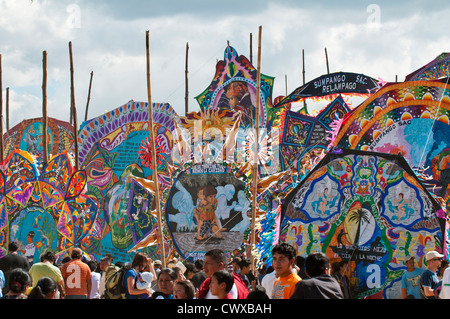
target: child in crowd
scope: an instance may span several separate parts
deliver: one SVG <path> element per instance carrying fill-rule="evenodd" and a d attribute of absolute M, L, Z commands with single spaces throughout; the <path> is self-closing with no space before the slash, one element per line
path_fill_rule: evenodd
<path fill-rule="evenodd" d="M 195 289 L 193 284 L 188 280 L 182 280 L 176 282 L 173 289 L 173 293 L 174 299 L 194 299 L 195 295 Z"/>
<path fill-rule="evenodd" d="M 225 270 L 220 270 L 215 272 L 211 278 L 210 290 L 212 295 L 216 296 L 220 299 L 233 299 L 230 293 L 234 283 L 234 277 L 229 271 Z"/>

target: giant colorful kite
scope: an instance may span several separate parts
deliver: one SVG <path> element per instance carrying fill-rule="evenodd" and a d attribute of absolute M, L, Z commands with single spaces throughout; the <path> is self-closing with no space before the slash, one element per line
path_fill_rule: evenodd
<path fill-rule="evenodd" d="M 286 112 L 283 127 L 282 140 L 280 148 L 281 158 L 281 169 L 284 170 L 295 165 L 295 169 L 299 174 L 300 179 L 306 175 L 323 157 L 328 149 L 333 128 L 333 123 L 343 119 L 350 109 L 340 95 L 336 99 L 327 106 L 316 116 L 311 116 L 303 114 L 299 112 L 289 111 Z"/>
<path fill-rule="evenodd" d="M 446 251 L 446 221 L 442 209 L 421 183 L 402 156 L 364 151 L 335 149 L 327 154 L 308 176 L 286 197 L 283 213 L 281 240 L 292 244 L 297 248 L 298 255 L 306 256 L 315 251 L 321 251 L 327 255 L 331 262 L 343 260 L 349 262 L 348 275 L 350 279 L 352 291 L 355 298 L 373 297 L 394 299 L 399 297 L 401 289 L 401 276 L 406 268 L 404 262 L 406 257 L 412 254 L 416 259 L 419 268 L 425 265 L 424 255 L 431 250 Z"/>
<path fill-rule="evenodd" d="M 109 252 L 119 260 L 126 261 L 130 259 L 128 253 L 141 241 L 154 232 L 154 218 L 152 214 L 153 198 L 150 193 L 142 190 L 143 185 L 134 183 L 134 178 L 140 178 L 146 180 L 152 180 L 152 157 L 149 139 L 149 130 L 148 103 L 131 101 L 126 104 L 89 121 L 83 123 L 78 135 L 79 141 L 79 153 L 80 167 L 87 172 L 87 194 L 99 200 L 100 204 L 96 236 L 92 236 L 83 248 L 89 254 L 99 258 Z M 161 193 L 170 185 L 170 174 L 168 170 L 168 163 L 171 159 L 172 145 L 172 135 L 176 113 L 169 104 L 153 104 L 153 117 L 157 150 L 158 178 Z M 157 245 L 149 248 L 148 254 L 154 257 L 157 255 Z"/>
<path fill-rule="evenodd" d="M 336 73 L 326 74 L 312 80 L 296 89 L 287 96 L 276 103 L 274 107 L 279 107 L 285 104 L 307 99 L 319 99 L 327 97 L 333 99 L 334 99 L 339 95 L 357 95 L 366 97 L 375 92 L 379 87 L 379 82 L 376 80 L 366 75 L 362 74 L 346 72 L 338 72 Z"/>
<path fill-rule="evenodd" d="M 441 81 L 413 81 L 386 85 L 349 114 L 336 138 L 334 145 L 340 148 L 374 151 L 393 154 L 401 153 L 410 165 L 423 180 L 429 191 L 434 194 L 445 199 L 448 206 L 449 198 L 449 180 L 448 150 L 450 146 L 450 128 L 449 124 L 450 112 L 450 85 Z"/>
<path fill-rule="evenodd" d="M 43 151 L 43 118 L 33 118 L 35 119 L 24 120 L 7 131 L 4 135 L 4 147 L 5 157 L 15 150 L 23 150 L 34 156 L 42 159 Z M 47 152 L 54 155 L 62 153 L 64 151 L 70 151 L 74 141 L 74 127 L 69 123 L 49 117 L 47 123 L 48 123 L 47 132 Z"/>
<path fill-rule="evenodd" d="M 95 220 L 97 216 L 98 203 L 95 199 L 85 195 L 86 175 L 84 171 L 75 171 L 72 158 L 66 151 L 51 158 L 49 162 L 43 167 L 37 164 L 27 151 L 15 150 L 3 161 L 0 177 L 0 255 L 4 256 L 7 252 L 7 246 L 9 242 L 16 241 L 20 243 L 20 252 L 29 259 L 30 264 L 40 261 L 40 255 L 50 249 L 58 256 L 59 260 L 72 248 L 81 245 L 84 239 L 92 235 L 95 231 Z"/>
<path fill-rule="evenodd" d="M 241 115 L 241 124 L 245 127 L 252 127 L 255 119 L 256 105 L 257 77 L 257 71 L 246 57 L 238 54 L 233 47 L 227 46 L 224 53 L 224 60 L 219 61 L 216 66 L 216 72 L 210 85 L 199 95 L 196 98 L 200 106 L 201 110 L 214 109 L 224 109 L 236 111 L 240 111 Z M 259 110 L 260 118 L 259 122 L 260 126 L 268 129 L 279 124 L 278 111 L 272 107 L 272 91 L 274 79 L 275 78 L 261 74 L 260 88 L 260 101 Z"/>

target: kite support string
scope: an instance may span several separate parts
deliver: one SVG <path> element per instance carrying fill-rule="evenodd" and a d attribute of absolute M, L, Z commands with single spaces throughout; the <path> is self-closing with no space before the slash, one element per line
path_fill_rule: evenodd
<path fill-rule="evenodd" d="M 440 110 L 442 101 L 446 90 L 444 87 L 443 89 L 440 101 L 435 113 L 432 125 L 428 134 L 426 143 L 425 143 L 422 154 L 420 160 L 418 164 L 419 168 L 418 166 L 419 170 L 422 164 L 422 169 L 424 165 L 422 163 L 426 150 L 428 144 L 434 127 L 436 120 Z M 449 80 L 449 76 L 448 67 L 447 68 L 447 72 L 446 87 L 448 84 Z"/>

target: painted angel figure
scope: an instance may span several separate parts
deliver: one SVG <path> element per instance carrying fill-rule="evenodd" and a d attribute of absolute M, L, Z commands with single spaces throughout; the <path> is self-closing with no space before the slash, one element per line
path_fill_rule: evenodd
<path fill-rule="evenodd" d="M 178 180 L 175 185 L 175 186 L 179 191 L 175 193 L 172 199 L 172 206 L 180 212 L 177 214 L 170 214 L 170 221 L 177 223 L 177 231 L 184 229 L 191 231 L 195 229 L 195 225 L 193 220 L 194 214 L 194 207 L 193 200 L 191 195 L 181 183 Z"/>

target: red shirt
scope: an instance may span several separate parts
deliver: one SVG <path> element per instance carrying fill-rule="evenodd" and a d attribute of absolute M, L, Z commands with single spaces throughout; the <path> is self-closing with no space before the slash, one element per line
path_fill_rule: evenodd
<path fill-rule="evenodd" d="M 84 296 L 89 295 L 88 288 L 88 280 L 90 283 L 91 277 L 91 272 L 89 266 L 85 263 L 78 259 L 74 259 L 64 264 L 61 268 L 61 273 L 64 279 L 64 283 L 65 287 L 66 295 L 79 295 Z"/>

